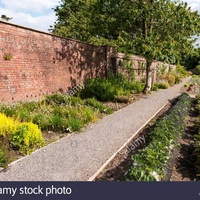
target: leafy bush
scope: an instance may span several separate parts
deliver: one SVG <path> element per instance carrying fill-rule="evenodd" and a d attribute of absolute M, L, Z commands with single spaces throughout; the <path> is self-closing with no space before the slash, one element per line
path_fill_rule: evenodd
<path fill-rule="evenodd" d="M 97 100 L 104 101 L 113 101 L 116 97 L 117 96 L 120 89 L 121 88 L 116 88 L 118 87 L 114 85 L 107 79 L 101 78 L 97 78 L 95 79 L 90 79 L 86 81 L 85 86 L 83 90 L 81 90 L 80 95 L 81 98 L 96 98 Z"/>
<path fill-rule="evenodd" d="M 194 68 L 194 72 L 196 75 L 200 75 L 200 65 L 199 65 L 197 66 L 196 66 L 195 70 Z"/>
<path fill-rule="evenodd" d="M 19 149 L 20 152 L 25 154 L 29 153 L 36 147 L 40 147 L 43 143 L 44 142 L 41 130 L 38 127 L 38 126 L 30 122 L 25 122 L 18 125 L 16 130 L 11 132 L 10 134 L 10 138 L 9 140 L 12 146 L 15 148 Z"/>
<path fill-rule="evenodd" d="M 165 82 L 169 84 L 169 86 L 173 86 L 175 83 L 175 76 L 173 74 L 169 73 L 167 74 L 162 74 L 158 76 L 157 81 L 160 82 Z"/>
<path fill-rule="evenodd" d="M 0 114 L 0 136 L 6 137 L 11 131 L 15 131 L 17 127 L 18 123 L 19 122 L 17 122 L 13 119 L 1 113 Z"/>
<path fill-rule="evenodd" d="M 182 66 L 179 64 L 178 64 L 176 68 L 176 74 L 177 72 L 180 76 L 181 77 L 187 77 L 189 74 L 187 70 Z"/>
<path fill-rule="evenodd" d="M 177 146 L 177 138 L 180 138 L 184 130 L 184 122 L 185 118 L 188 114 L 188 109 L 191 100 L 188 94 L 183 94 L 179 99 L 175 106 L 160 120 L 156 124 L 155 128 L 149 133 L 150 137 L 150 144 L 139 152 L 138 154 L 132 156 L 132 159 L 135 165 L 135 166 L 130 168 L 125 175 L 125 179 L 130 181 L 148 181 L 163 180 L 166 174 L 166 169 L 168 160 L 172 155 L 172 149 Z"/>
<path fill-rule="evenodd" d="M 69 129 L 75 131 L 77 131 L 81 129 L 84 125 L 84 121 L 81 119 L 74 117 L 72 117 L 68 119 L 69 125 Z"/>
<path fill-rule="evenodd" d="M 10 143 L 14 148 L 18 148 L 21 152 L 27 153 L 33 149 L 34 147 L 39 146 L 42 144 L 43 140 L 42 133 L 38 126 L 30 122 L 27 122 L 21 123 L 17 120 L 15 120 L 5 115 L 0 113 L 0 136 L 7 138 Z"/>
<path fill-rule="evenodd" d="M 118 96 L 123 95 L 129 95 L 129 94 L 134 92 L 136 93 L 140 93 L 144 88 L 144 83 L 140 82 L 131 82 L 126 79 L 123 75 L 119 74 L 118 73 L 116 77 L 112 74 L 110 74 L 107 79 L 103 78 L 101 78 L 91 79 L 86 81 L 84 89 L 80 92 L 80 97 L 84 99 L 85 98 L 94 98 L 100 101 L 114 101 Z"/>
<path fill-rule="evenodd" d="M 170 86 L 173 86 L 175 83 L 175 76 L 171 74 L 167 74 L 166 77 L 166 79 Z"/>
<path fill-rule="evenodd" d="M 181 76 L 178 74 L 174 74 L 175 80 L 175 84 L 179 84 L 181 81 Z"/>
<path fill-rule="evenodd" d="M 169 86 L 170 85 L 166 82 L 157 82 L 159 83 L 155 83 L 153 87 L 153 90 L 162 89 L 167 89 Z"/>
<path fill-rule="evenodd" d="M 45 99 L 46 103 L 49 104 L 53 104 L 62 105 L 62 104 L 66 105 L 68 103 L 68 99 L 66 95 L 59 94 L 55 94 L 53 95 L 47 95 Z"/>

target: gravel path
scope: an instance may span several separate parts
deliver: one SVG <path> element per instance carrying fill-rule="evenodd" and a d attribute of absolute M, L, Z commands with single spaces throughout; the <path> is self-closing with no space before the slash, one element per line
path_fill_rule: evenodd
<path fill-rule="evenodd" d="M 138 101 L 100 120 L 96 123 L 89 126 L 79 133 L 73 134 L 66 137 L 39 150 L 28 156 L 13 163 L 7 171 L 0 173 L 0 180 L 5 181 L 86 181 L 111 157 L 122 145 L 156 113 L 159 109 L 165 105 L 168 100 L 176 96 L 181 88 L 191 78 L 185 78 L 182 83 L 166 90 L 161 90 L 141 99 Z"/>

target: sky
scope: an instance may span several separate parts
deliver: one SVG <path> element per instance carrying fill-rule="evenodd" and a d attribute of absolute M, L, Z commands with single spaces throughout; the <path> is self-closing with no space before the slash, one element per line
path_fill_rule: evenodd
<path fill-rule="evenodd" d="M 53 25 L 55 20 L 56 20 L 56 17 L 52 8 L 54 8 L 58 5 L 59 5 L 60 0 L 0 0 L 0 16 L 5 15 L 9 17 L 13 17 L 13 19 L 9 22 L 19 25 L 47 32 L 50 27 L 50 25 Z"/>
<path fill-rule="evenodd" d="M 0 16 L 5 15 L 9 17 L 13 17 L 13 19 L 9 22 L 16 24 L 35 29 L 42 31 L 47 32 L 50 27 L 50 25 L 53 25 L 56 19 L 56 17 L 52 8 L 54 8 L 58 5 L 59 5 L 60 0 L 0 0 Z M 198 10 L 200 14 L 200 0 L 185 0 L 191 7 L 192 10 Z"/>

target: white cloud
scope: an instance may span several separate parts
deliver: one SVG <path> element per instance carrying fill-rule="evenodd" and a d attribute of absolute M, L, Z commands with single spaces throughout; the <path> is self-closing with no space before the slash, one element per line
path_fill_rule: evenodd
<path fill-rule="evenodd" d="M 4 14 L 9 17 L 13 17 L 14 18 L 10 21 L 13 23 L 24 26 L 43 31 L 48 31 L 50 25 L 53 25 L 56 19 L 54 12 L 52 8 L 58 5 L 59 5 L 59 0 L 0 0 L 0 15 Z"/>
<path fill-rule="evenodd" d="M 189 8 L 190 6 L 192 11 L 197 11 L 197 9 L 200 13 L 200 1 L 198 0 L 185 0 L 186 3 L 187 1 Z"/>
<path fill-rule="evenodd" d="M 49 10 L 53 7 L 57 5 L 59 1 L 57 0 L 2 0 L 1 2 L 3 3 L 5 7 L 10 9 L 11 10 L 16 11 L 16 10 L 20 11 L 29 12 L 43 12 L 45 10 Z"/>

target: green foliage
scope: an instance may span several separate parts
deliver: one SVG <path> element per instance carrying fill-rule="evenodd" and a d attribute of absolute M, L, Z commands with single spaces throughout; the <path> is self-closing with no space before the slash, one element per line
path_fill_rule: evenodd
<path fill-rule="evenodd" d="M 18 104 L 10 106 L 11 105 L 0 105 L 0 112 L 4 113 L 9 116 L 13 117 L 15 119 L 8 118 L 4 115 L 0 115 L 0 119 L 4 120 L 8 124 L 14 124 L 13 119 L 18 120 L 21 122 L 27 122 L 32 121 L 33 123 L 38 125 L 41 130 L 51 131 L 68 132 L 72 132 L 80 129 L 85 124 L 96 121 L 100 113 L 110 114 L 113 110 L 96 101 L 95 99 L 89 99 L 83 100 L 78 97 L 70 97 L 66 95 L 55 94 L 53 95 L 48 95 L 43 101 L 39 102 L 18 103 Z M 0 124 L 0 135 L 9 133 L 11 129 L 7 130 L 7 126 Z M 12 127 L 12 129 L 16 129 L 16 127 Z M 11 128 L 11 126 L 8 127 Z"/>
<path fill-rule="evenodd" d="M 173 86 L 175 83 L 175 75 L 174 75 L 170 73 L 166 73 L 168 74 L 164 74 L 158 75 L 157 80 L 159 82 L 164 82 L 168 84 L 168 88 L 169 86 Z"/>
<path fill-rule="evenodd" d="M 200 65 L 199 65 L 197 66 L 196 67 L 194 70 L 194 73 L 198 75 L 200 75 Z"/>
<path fill-rule="evenodd" d="M 42 133 L 38 126 L 30 122 L 19 123 L 21 122 L 10 117 L 8 117 L 4 114 L 0 113 L 0 136 L 4 138 L 8 138 L 8 140 L 13 147 L 19 149 L 21 153 L 25 153 L 25 154 L 32 151 L 34 148 L 39 146 L 42 145 L 43 141 Z"/>
<path fill-rule="evenodd" d="M 141 93 L 143 91 L 145 84 L 143 82 L 139 81 L 135 81 L 134 83 L 133 81 L 132 88 L 135 93 Z"/>
<path fill-rule="evenodd" d="M 153 88 L 154 90 L 161 89 L 167 89 L 169 86 L 170 85 L 166 82 L 157 82 L 159 83 L 155 83 Z"/>
<path fill-rule="evenodd" d="M 69 117 L 69 126 L 71 129 L 69 130 L 77 131 L 81 129 L 84 125 L 84 121 L 81 119 L 75 117 L 71 117 L 70 119 Z"/>
<path fill-rule="evenodd" d="M 45 99 L 46 103 L 48 104 L 52 104 L 63 105 L 64 104 L 65 106 L 68 102 L 68 97 L 67 99 L 66 95 L 56 94 L 52 95 L 47 95 Z"/>
<path fill-rule="evenodd" d="M 83 98 L 93 98 L 93 97 L 97 99 L 97 100 L 104 101 L 113 101 L 116 97 L 118 94 L 119 90 L 120 89 L 115 86 L 108 80 L 103 78 L 98 78 L 94 79 L 90 79 L 86 81 L 84 89 L 80 92 L 80 97 Z"/>
<path fill-rule="evenodd" d="M 105 113 L 110 114 L 112 113 L 112 109 L 109 108 L 105 106 L 101 103 L 99 102 L 94 98 L 89 98 L 84 101 L 85 105 L 90 106 L 94 108 L 99 110 L 101 113 Z"/>
<path fill-rule="evenodd" d="M 54 10 L 57 17 L 57 20 L 52 28 L 53 33 L 55 33 L 61 36 L 69 37 L 88 42 L 92 42 L 98 45 L 113 43 L 117 45 L 120 49 L 132 54 L 134 51 L 151 59 L 156 57 L 162 59 L 169 57 L 169 55 L 176 55 L 187 48 L 192 46 L 191 44 L 192 40 L 189 41 L 191 35 L 195 35 L 197 33 L 199 26 L 199 15 L 189 9 L 185 3 L 177 2 L 173 2 L 169 0 L 155 1 L 143 1 L 135 0 L 131 1 L 115 0 L 104 1 L 90 0 L 86 1 L 80 0 L 61 0 L 60 4 Z"/>
<path fill-rule="evenodd" d="M 178 63 L 176 70 L 176 71 L 180 76 L 181 77 L 187 77 L 189 75 L 187 71 L 184 67 L 179 64 Z"/>
<path fill-rule="evenodd" d="M 187 70 L 193 69 L 200 64 L 199 62 L 200 58 L 200 48 L 195 48 L 193 52 L 192 52 L 188 55 L 182 54 L 181 65 L 185 66 Z"/>
<path fill-rule="evenodd" d="M 96 78 L 90 79 L 86 81 L 85 86 L 83 90 L 81 90 L 80 95 L 81 98 L 94 98 L 100 101 L 115 101 L 118 97 L 119 96 L 128 95 L 132 92 L 138 93 L 142 91 L 144 87 L 144 84 L 140 82 L 132 82 L 128 81 L 125 77 L 120 74 L 116 76 L 110 74 L 108 78 L 107 79 L 103 78 Z"/>
<path fill-rule="evenodd" d="M 199 34 L 200 23 L 200 17 L 198 12 L 192 12 L 185 2 L 178 1 L 164 0 L 156 1 L 154 0 L 150 1 L 146 0 L 142 1 L 138 0 L 127 1 L 121 0 L 112 0 L 106 1 L 90 0 L 86 1 L 80 0 L 61 0 L 60 4 L 54 9 L 57 19 L 53 28 L 53 33 L 66 37 L 69 37 L 98 45 L 113 44 L 117 46 L 117 49 L 123 52 L 132 54 L 134 53 L 146 58 L 147 62 L 146 70 L 148 74 L 152 61 L 155 60 L 165 61 L 168 63 L 176 63 L 182 59 L 182 55 L 186 56 L 191 55 L 194 50 L 194 42 L 197 40 L 191 36 Z M 115 93 L 108 83 L 103 86 L 104 89 L 109 88 L 111 95 L 102 99 L 111 99 L 115 97 Z M 145 90 L 150 89 L 152 85 L 146 85 Z"/>
<path fill-rule="evenodd" d="M 177 142 L 177 138 L 180 138 L 184 131 L 184 122 L 185 118 L 188 114 L 188 109 L 191 100 L 188 94 L 183 94 L 179 99 L 175 106 L 161 119 L 155 124 L 155 128 L 149 133 L 150 137 L 150 144 L 143 149 L 137 154 L 131 156 L 135 166 L 131 167 L 126 174 L 125 179 L 129 181 L 153 181 L 157 179 L 163 180 L 166 174 L 167 163 L 169 159 L 172 155 L 172 149 L 178 146 Z"/>
<path fill-rule="evenodd" d="M 18 125 L 15 131 L 12 131 L 10 134 L 10 138 L 9 140 L 11 145 L 15 148 L 19 149 L 20 152 L 24 154 L 30 153 L 34 148 L 39 147 L 43 144 L 44 140 L 43 139 L 42 133 L 38 126 L 30 122 L 25 122 L 23 123 Z"/>
<path fill-rule="evenodd" d="M 175 80 L 175 84 L 179 84 L 181 81 L 182 80 L 180 75 L 178 74 L 174 74 Z"/>

